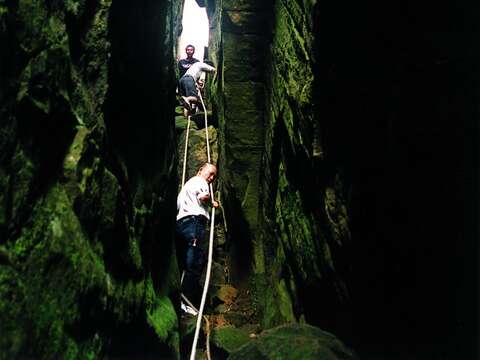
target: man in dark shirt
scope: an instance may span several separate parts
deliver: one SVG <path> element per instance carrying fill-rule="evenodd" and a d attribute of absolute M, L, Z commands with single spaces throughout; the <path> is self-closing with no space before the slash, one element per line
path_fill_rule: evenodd
<path fill-rule="evenodd" d="M 179 78 L 181 78 L 190 67 L 190 66 L 195 63 L 200 61 L 199 60 L 195 58 L 193 58 L 193 56 L 195 52 L 195 47 L 192 45 L 187 45 L 185 49 L 185 50 L 187 57 L 184 59 L 179 60 L 178 64 L 179 74 Z"/>

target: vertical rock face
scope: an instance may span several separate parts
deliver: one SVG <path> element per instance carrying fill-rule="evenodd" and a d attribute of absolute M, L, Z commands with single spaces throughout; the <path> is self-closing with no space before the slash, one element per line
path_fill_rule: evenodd
<path fill-rule="evenodd" d="M 213 4 L 207 3 L 211 25 L 211 56 L 220 67 L 212 94 L 216 105 L 219 124 L 220 142 L 220 173 L 226 210 L 229 215 L 229 225 L 231 236 L 230 246 L 232 266 L 232 276 L 238 281 L 243 281 L 251 274 L 252 266 L 257 260 L 263 262 L 261 246 L 256 237 L 258 230 L 259 190 L 264 138 L 264 128 L 266 81 L 266 51 L 270 37 L 270 28 L 269 21 L 272 11 L 270 2 L 241 1 L 224 1 Z M 260 255 L 254 261 L 255 254 Z"/>
<path fill-rule="evenodd" d="M 430 17 L 431 9 L 425 5 L 404 8 L 382 4 L 356 5 L 347 10 L 338 4 L 309 1 L 242 2 L 208 1 L 214 57 L 220 69 L 213 93 L 219 111 L 221 178 L 230 209 L 228 218 L 235 224 L 230 233 L 232 262 L 237 262 L 237 276 L 247 272 L 256 289 L 257 309 L 266 327 L 288 321 L 306 321 L 333 332 L 357 346 L 365 354 L 382 358 L 454 354 L 456 345 L 432 346 L 437 338 L 446 343 L 450 329 L 455 328 L 457 345 L 462 340 L 475 326 L 467 314 L 473 310 L 476 296 L 467 289 L 474 279 L 474 246 L 462 228 L 474 221 L 469 215 L 474 206 L 465 196 L 465 191 L 474 191 L 475 176 L 469 169 L 475 163 L 473 135 L 465 137 L 476 127 L 474 119 L 478 114 L 475 83 L 470 75 L 479 69 L 473 60 L 479 54 L 472 41 L 478 32 L 471 16 L 462 10 L 441 6 L 437 10 L 449 21 L 443 22 Z M 451 308 L 442 326 L 433 326 L 434 318 Z M 448 31 L 449 27 L 469 30 L 460 38 Z M 471 355 L 473 347 L 464 347 L 463 354 Z M 452 259 L 452 251 L 460 256 Z"/>
<path fill-rule="evenodd" d="M 152 353 L 171 358 L 178 357 L 178 335 L 175 308 L 178 273 L 173 249 L 174 193 L 173 123 L 167 113 L 173 108 L 174 72 L 172 67 L 173 53 L 174 16 L 178 8 L 178 3 L 149 1 L 138 4 L 128 1 L 52 1 L 21 0 L 14 2 L 0 2 L 1 79 L 0 90 L 0 330 L 0 353 L 9 358 L 79 358 L 147 356 Z"/>
<path fill-rule="evenodd" d="M 476 327 L 468 314 L 474 308 L 471 297 L 476 298 L 468 288 L 474 282 L 471 231 L 464 225 L 469 224 L 467 208 L 472 206 L 467 193 L 474 190 L 472 169 L 476 166 L 472 155 L 474 138 L 469 129 L 476 128 L 477 111 L 472 102 L 478 92 L 478 82 L 471 82 L 478 72 L 478 47 L 473 45 L 479 29 L 466 11 L 444 4 L 437 8 L 438 17 L 431 17 L 432 3 L 409 7 L 374 2 L 368 6 L 353 6 L 345 18 L 345 10 L 336 4 L 320 4 L 315 13 L 318 34 L 315 39 L 318 116 L 326 162 L 345 169 L 344 182 L 351 185 L 349 208 L 351 223 L 352 243 L 348 278 L 354 322 L 354 335 L 358 348 L 382 358 L 405 358 L 413 354 L 419 357 L 474 357 L 473 340 L 469 334 Z M 467 29 L 459 36 L 450 28 Z M 443 313 L 441 325 L 435 321 Z M 375 343 L 386 344 L 376 348 Z"/>
<path fill-rule="evenodd" d="M 264 249 L 267 289 L 264 301 L 265 306 L 264 319 L 267 324 L 303 319 L 320 325 L 314 318 L 321 316 L 324 321 L 321 326 L 328 324 L 328 313 L 321 309 L 335 307 L 337 324 L 349 319 L 342 319 L 342 304 L 348 301 L 349 294 L 341 275 L 342 268 L 334 251 L 345 248 L 350 239 L 350 227 L 346 197 L 349 190 L 339 169 L 324 163 L 325 158 L 319 134 L 319 120 L 316 115 L 315 82 L 314 74 L 317 63 L 314 50 L 315 26 L 313 14 L 315 1 L 295 2 L 280 1 L 275 3 L 275 20 L 270 54 L 268 111 L 266 117 L 264 169 L 262 187 L 261 219 L 262 223 L 262 240 Z"/>
<path fill-rule="evenodd" d="M 415 2 L 351 4 L 311 1 L 210 0 L 206 2 L 211 23 L 211 56 L 219 70 L 209 89 L 217 118 L 222 200 L 225 209 L 231 276 L 241 291 L 251 285 L 254 312 L 265 328 L 288 322 L 306 322 L 336 334 L 365 358 L 473 358 L 476 323 L 476 242 L 465 227 L 476 221 L 476 186 L 476 148 L 472 134 L 478 130 L 478 81 L 471 74 L 478 73 L 478 27 L 468 11 L 439 4 L 433 7 Z M 26 0 L 0 1 L 0 334 L 0 353 L 9 358 L 60 358 L 139 357 L 178 358 L 178 324 L 174 304 L 178 302 L 178 275 L 173 244 L 175 177 L 173 118 L 174 88 L 173 51 L 181 5 L 179 1 L 75 0 L 53 1 Z M 263 357 L 263 347 L 246 350 Z"/>
<path fill-rule="evenodd" d="M 323 157 L 318 126 L 314 118 L 314 44 L 313 3 L 283 2 L 234 2 L 225 1 L 209 4 L 212 29 L 213 51 L 220 66 L 216 97 L 219 112 L 220 138 L 221 179 L 226 197 L 225 206 L 229 209 L 231 262 L 239 280 L 246 274 L 254 285 L 258 313 L 265 327 L 303 319 L 306 313 L 316 314 L 318 304 L 341 303 L 347 300 L 348 292 L 333 262 L 330 246 L 342 246 L 350 238 L 347 209 L 344 198 L 348 189 L 336 169 L 325 170 L 322 177 L 315 174 Z M 320 301 L 309 296 L 319 290 L 325 294 Z"/>

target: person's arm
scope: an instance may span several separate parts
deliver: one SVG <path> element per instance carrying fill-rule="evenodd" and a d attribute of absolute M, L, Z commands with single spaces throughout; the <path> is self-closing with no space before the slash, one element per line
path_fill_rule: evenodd
<path fill-rule="evenodd" d="M 215 68 L 207 64 L 203 64 L 200 75 L 199 79 L 197 81 L 197 87 L 198 85 L 199 89 L 203 89 L 205 83 L 206 73 L 204 72 L 215 72 L 216 70 Z"/>
<path fill-rule="evenodd" d="M 210 201 L 210 194 L 208 193 L 201 195 L 198 198 L 200 201 L 205 202 L 209 205 L 210 205 L 215 208 L 219 207 L 219 203 L 218 202 L 214 200 L 215 201 Z"/>
<path fill-rule="evenodd" d="M 210 198 L 210 194 L 208 192 L 207 194 L 203 194 L 199 196 L 198 197 L 199 200 L 203 202 L 207 202 Z"/>
<path fill-rule="evenodd" d="M 201 69 L 202 71 L 211 72 L 216 72 L 216 68 L 207 64 L 203 63 L 202 64 Z"/>

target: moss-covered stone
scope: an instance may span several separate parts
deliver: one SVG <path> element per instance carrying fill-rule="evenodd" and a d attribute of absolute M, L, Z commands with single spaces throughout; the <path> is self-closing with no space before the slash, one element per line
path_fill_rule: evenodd
<path fill-rule="evenodd" d="M 229 82 L 224 85 L 225 105 L 226 111 L 232 111 L 232 113 L 242 116 L 241 115 L 243 111 L 254 110 L 261 110 L 264 106 L 264 88 L 262 83 L 246 82 Z"/>
<path fill-rule="evenodd" d="M 318 172 L 323 152 L 318 122 L 315 113 L 316 60 L 313 17 L 315 1 L 285 2 L 224 1 L 213 6 L 207 3 L 216 34 L 223 33 L 220 39 L 212 35 L 213 56 L 221 60 L 221 77 L 212 93 L 219 112 L 219 146 L 221 165 L 220 183 L 226 199 L 227 221 L 233 223 L 228 243 L 234 275 L 236 266 L 244 269 L 247 262 L 253 271 L 252 281 L 255 285 L 255 308 L 263 317 L 262 325 L 268 327 L 291 321 L 304 321 L 305 303 L 311 303 L 303 296 L 321 283 L 337 289 L 337 302 L 348 297 L 344 284 L 336 272 L 336 263 L 331 251 L 332 241 L 342 245 L 349 237 L 349 220 L 341 177 L 335 175 L 335 169 L 325 170 L 326 179 L 309 177 L 310 172 Z M 271 13 L 272 22 L 259 20 Z"/>
<path fill-rule="evenodd" d="M 174 306 L 171 301 L 167 296 L 159 297 L 156 294 L 152 282 L 148 281 L 147 304 L 147 321 L 154 329 L 161 342 L 165 342 L 171 350 L 175 358 L 180 358 L 179 350 L 180 346 L 179 328 L 177 315 Z"/>
<path fill-rule="evenodd" d="M 11 3 L 0 2 L 0 40 L 7 55 L 0 60 L 1 85 L 0 182 L 0 312 L 0 353 L 9 358 L 81 358 L 154 356 L 179 358 L 178 324 L 175 311 L 179 284 L 173 244 L 174 198 L 171 194 L 174 176 L 173 123 L 163 108 L 174 108 L 173 93 L 158 104 L 158 98 L 142 98 L 130 107 L 144 111 L 139 118 L 149 119 L 135 129 L 135 139 L 151 137 L 150 143 L 131 141 L 128 153 L 142 154 L 141 161 L 134 162 L 115 146 L 130 136 L 129 127 L 105 126 L 105 120 L 114 118 L 108 99 L 112 99 L 133 71 L 118 76 L 117 62 L 112 63 L 110 57 L 122 58 L 120 47 L 111 47 L 112 40 L 123 41 L 114 25 L 126 19 L 135 20 L 128 29 L 133 32 L 149 19 L 156 25 L 149 42 L 141 30 L 142 42 L 131 41 L 137 47 L 145 43 L 155 44 L 156 54 L 143 48 L 142 62 L 150 58 L 155 65 L 153 75 L 136 78 L 138 84 L 145 89 L 155 82 L 155 94 L 166 92 L 175 85 L 172 74 L 173 56 L 157 61 L 166 51 L 158 46 L 160 41 L 172 53 L 174 47 L 172 9 L 179 4 L 151 2 L 135 7 L 137 13 L 122 12 L 129 6 L 125 3 L 113 6 L 110 0 L 68 0 L 49 2 L 22 0 Z M 146 69 L 131 63 L 129 70 Z M 129 119 L 126 123 L 135 123 L 136 116 Z"/>
<path fill-rule="evenodd" d="M 266 331 L 231 354 L 227 359 L 271 359 L 340 360 L 352 360 L 357 358 L 355 354 L 338 340 L 334 335 L 311 326 L 307 325 L 290 324 L 271 329 Z"/>
<path fill-rule="evenodd" d="M 226 0 L 222 2 L 223 8 L 223 9 L 228 10 L 259 10 L 263 9 L 268 8 L 269 3 L 267 2 L 260 2 L 252 0 L 241 0 L 237 1 L 233 0 Z"/>
<path fill-rule="evenodd" d="M 226 10 L 224 14 L 222 27 L 225 32 L 234 33 L 262 34 L 263 34 L 264 30 L 265 23 L 268 19 L 269 13 L 265 12 L 257 11 L 240 11 L 238 10 L 232 11 Z"/>
<path fill-rule="evenodd" d="M 281 326 L 265 331 L 255 338 L 231 354 L 227 359 L 272 359 L 339 360 L 350 360 L 357 359 L 355 353 L 349 349 L 339 340 L 334 335 L 315 327 L 307 325 L 291 324 Z"/>
<path fill-rule="evenodd" d="M 185 181 L 196 174 L 200 166 L 208 160 L 206 145 L 206 132 L 205 128 L 198 130 L 192 121 L 189 136 L 189 142 L 186 172 Z M 218 160 L 218 137 L 216 129 L 212 126 L 208 126 L 208 130 L 209 144 L 211 153 L 210 155 L 212 163 L 217 164 Z M 181 179 L 182 177 L 184 154 L 185 149 L 186 131 L 179 134 L 179 141 L 178 152 L 180 160 L 178 170 L 178 178 Z"/>
<path fill-rule="evenodd" d="M 226 58 L 224 60 L 224 80 L 227 86 L 232 82 L 243 82 L 248 81 L 261 82 L 264 77 L 263 59 L 266 52 L 263 36 L 248 34 L 238 34 L 225 32 L 223 36 L 224 44 L 224 53 Z M 252 96 L 258 95 L 251 92 Z M 242 58 L 242 62 L 237 60 Z M 244 93 L 238 93 L 239 95 Z"/>
<path fill-rule="evenodd" d="M 33 357 L 42 354 L 49 357 L 64 356 L 71 358 L 84 357 L 88 352 L 97 357 L 103 345 L 94 331 L 86 329 L 82 342 L 76 339 L 75 331 L 84 331 L 78 327 L 72 334 L 68 329 L 75 329 L 81 317 L 95 311 L 95 307 L 88 309 L 83 307 L 82 302 L 87 300 L 91 294 L 101 290 L 106 296 L 105 281 L 105 269 L 102 261 L 91 249 L 78 221 L 71 209 L 71 205 L 65 192 L 58 186 L 51 189 L 44 200 L 38 203 L 33 211 L 33 222 L 23 230 L 18 239 L 7 244 L 7 248 L 10 254 L 11 265 L 2 266 L 0 271 L 2 280 L 0 290 L 3 294 L 1 304 L 2 352 L 12 357 L 24 356 Z M 107 304 L 98 304 L 97 310 Z"/>
<path fill-rule="evenodd" d="M 215 328 L 212 334 L 212 341 L 215 346 L 224 350 L 228 353 L 230 353 L 236 350 L 250 340 L 250 334 L 248 330 L 245 330 L 231 326 L 224 326 Z"/>

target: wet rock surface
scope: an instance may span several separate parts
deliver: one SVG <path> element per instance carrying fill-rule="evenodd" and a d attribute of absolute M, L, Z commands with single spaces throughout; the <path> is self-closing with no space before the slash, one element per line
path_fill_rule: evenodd
<path fill-rule="evenodd" d="M 354 352 L 346 347 L 344 344 L 333 335 L 312 326 L 299 324 L 288 324 L 267 330 L 251 338 L 249 342 L 231 353 L 228 359 L 232 360 L 239 359 L 249 359 L 253 360 L 260 359 L 280 359 L 317 360 L 353 360 L 358 359 Z"/>
<path fill-rule="evenodd" d="M 158 100 L 144 95 L 168 89 L 174 82 L 171 72 L 173 55 L 162 57 L 170 51 L 156 52 L 132 46 L 149 21 L 157 23 L 156 29 L 141 40 L 148 43 L 161 39 L 171 49 L 174 29 L 147 14 L 171 14 L 170 5 L 143 3 L 125 18 L 129 10 L 127 2 L 95 1 L 53 1 L 22 0 L 8 3 L 0 2 L 0 41 L 2 46 L 0 96 L 0 189 L 0 248 L 3 255 L 0 264 L 0 352 L 4 358 L 85 358 L 149 356 L 155 354 L 173 358 L 178 357 L 178 324 L 175 307 L 178 272 L 173 250 L 173 198 L 170 194 L 175 175 L 169 170 L 173 161 L 173 127 L 160 109 L 173 107 L 173 96 Z M 152 81 L 146 81 L 137 64 L 125 55 L 125 44 L 145 63 L 156 63 L 158 69 L 147 74 Z M 129 75 L 133 75 L 144 96 L 133 94 Z M 121 31 L 117 24 L 131 19 L 128 35 Z M 152 127 L 158 134 L 159 143 L 151 141 Z M 122 100 L 131 107 L 129 112 L 121 112 Z"/>
<path fill-rule="evenodd" d="M 213 162 L 219 164 L 218 196 L 222 203 L 218 216 L 212 283 L 206 310 L 210 328 L 203 327 L 197 356 L 204 357 L 208 333 L 215 358 L 302 358 L 349 359 L 355 356 L 330 334 L 302 323 L 309 323 L 335 334 L 367 359 L 476 358 L 476 263 L 477 257 L 476 224 L 478 101 L 478 22 L 467 6 L 423 3 L 339 3 L 335 1 L 197 1 L 208 6 L 211 32 L 209 55 L 219 70 L 206 84 Z M 7 358 L 177 358 L 189 355 L 194 319 L 179 317 L 179 278 L 174 239 L 175 198 L 183 160 L 185 119 L 174 113 L 174 40 L 179 31 L 181 2 L 84 0 L 47 1 L 21 0 L 0 3 L 0 334 L 0 353 Z M 206 159 L 202 114 L 195 116 L 191 131 L 192 147 L 187 166 L 188 179 Z"/>

